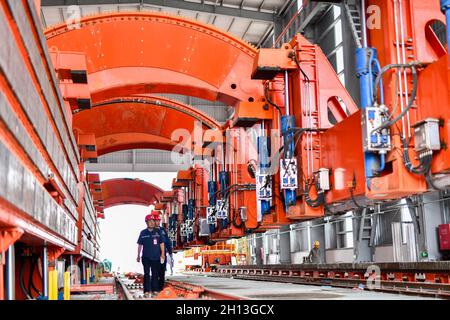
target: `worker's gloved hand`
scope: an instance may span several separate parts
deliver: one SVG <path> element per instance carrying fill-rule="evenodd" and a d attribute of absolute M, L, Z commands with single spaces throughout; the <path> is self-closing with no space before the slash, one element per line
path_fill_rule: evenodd
<path fill-rule="evenodd" d="M 140 257 L 138 256 L 136 260 L 139 264 L 140 261 Z"/>
<path fill-rule="evenodd" d="M 161 255 L 160 258 L 161 265 L 162 264 L 165 262 L 165 255 Z"/>

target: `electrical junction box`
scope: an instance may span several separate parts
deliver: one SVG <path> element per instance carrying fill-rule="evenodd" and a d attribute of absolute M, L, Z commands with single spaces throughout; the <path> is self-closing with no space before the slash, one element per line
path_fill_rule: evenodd
<path fill-rule="evenodd" d="M 377 131 L 373 131 L 379 128 L 384 122 L 389 120 L 386 107 L 381 106 L 379 107 L 368 107 L 363 111 L 362 116 L 363 147 L 365 152 L 382 152 L 386 153 L 386 152 L 391 150 L 391 142 L 390 131 L 388 128 Z"/>
<path fill-rule="evenodd" d="M 330 178 L 329 169 L 325 168 L 322 168 L 317 171 L 317 175 L 319 187 L 320 190 L 325 190 L 323 191 L 330 190 Z"/>
<path fill-rule="evenodd" d="M 227 201 L 223 200 L 218 200 L 217 202 L 216 211 L 217 215 L 217 219 L 226 219 L 228 216 L 228 205 Z"/>
<path fill-rule="evenodd" d="M 264 174 L 258 173 L 256 177 L 256 183 L 257 199 L 259 200 L 263 200 L 270 201 L 272 198 L 272 191 L 271 176 L 267 174 Z"/>
<path fill-rule="evenodd" d="M 207 212 L 207 217 L 206 219 L 208 224 L 215 224 L 217 220 L 216 211 L 216 207 L 207 207 L 206 214 Z"/>
<path fill-rule="evenodd" d="M 280 162 L 280 173 L 281 189 L 289 189 L 293 190 L 298 188 L 298 176 L 297 159 L 293 158 L 289 159 L 281 159 Z"/>
<path fill-rule="evenodd" d="M 204 218 L 200 218 L 199 221 L 199 236 L 209 236 L 210 234 L 210 230 L 209 225 L 207 221 L 208 220 Z"/>
<path fill-rule="evenodd" d="M 446 251 L 450 250 L 450 224 L 441 224 L 443 225 L 439 225 L 439 240 L 440 250 L 445 251 Z"/>
<path fill-rule="evenodd" d="M 247 208 L 245 207 L 240 207 L 239 210 L 239 215 L 241 219 L 241 221 L 247 221 Z"/>
<path fill-rule="evenodd" d="M 414 131 L 415 151 L 420 152 L 432 150 L 441 150 L 441 145 L 439 133 L 439 119 L 428 118 L 419 122 L 414 125 Z"/>

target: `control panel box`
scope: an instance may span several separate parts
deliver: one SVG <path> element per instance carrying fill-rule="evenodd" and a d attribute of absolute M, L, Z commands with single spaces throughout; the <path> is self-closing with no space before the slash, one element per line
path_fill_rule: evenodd
<path fill-rule="evenodd" d="M 256 177 L 256 185 L 257 199 L 260 200 L 265 200 L 267 201 L 272 199 L 272 189 L 271 176 L 267 174 L 263 174 L 259 173 Z"/>
<path fill-rule="evenodd" d="M 441 145 L 439 133 L 439 120 L 437 119 L 428 118 L 414 125 L 414 137 L 415 151 L 420 152 L 432 150 L 441 150 Z"/>
<path fill-rule="evenodd" d="M 281 189 L 287 189 L 294 190 L 298 188 L 298 176 L 297 159 L 293 158 L 289 159 L 281 159 L 280 162 L 280 173 Z"/>
<path fill-rule="evenodd" d="M 440 250 L 445 251 L 450 251 L 450 224 L 441 224 L 443 225 L 439 225 L 439 231 L 438 229 L 439 235 L 439 240 Z"/>
<path fill-rule="evenodd" d="M 210 231 L 209 224 L 207 223 L 207 219 L 203 218 L 200 218 L 199 221 L 199 236 L 208 236 L 212 233 Z"/>
<path fill-rule="evenodd" d="M 377 130 L 384 123 L 389 120 L 386 108 L 379 106 L 381 107 L 368 107 L 363 111 L 362 116 L 363 147 L 365 152 L 372 152 L 385 153 L 391 150 L 392 146 L 391 143 L 390 130 L 387 128 L 381 130 Z"/>

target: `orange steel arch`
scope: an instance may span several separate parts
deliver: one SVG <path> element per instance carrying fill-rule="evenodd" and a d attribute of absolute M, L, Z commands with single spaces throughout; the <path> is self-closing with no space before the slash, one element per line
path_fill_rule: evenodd
<path fill-rule="evenodd" d="M 163 190 L 156 186 L 148 182 L 137 179 L 125 178 L 119 178 L 115 179 L 105 180 L 101 182 L 103 203 L 105 209 L 115 206 L 126 204 L 131 204 L 148 206 L 159 200 L 163 192 Z"/>
<path fill-rule="evenodd" d="M 185 129 L 189 132 L 193 132 L 196 120 L 202 124 L 202 129 L 220 129 L 220 124 L 205 114 L 191 106 L 165 98 L 159 97 L 135 96 L 133 97 L 123 97 L 100 102 L 94 105 L 92 109 L 82 111 L 73 115 L 73 127 L 79 134 L 94 134 L 96 138 L 97 154 L 101 155 L 115 151 L 144 148 L 151 149 L 171 150 L 180 142 L 171 140 L 172 134 L 175 130 Z"/>
<path fill-rule="evenodd" d="M 263 96 L 263 89 L 261 81 L 251 79 L 252 70 L 257 51 L 252 45 L 212 26 L 188 19 L 154 12 L 122 12 L 86 17 L 81 20 L 77 26 L 61 24 L 49 29 L 45 33 L 49 47 L 64 51 L 84 52 L 87 56 L 87 68 L 90 89 L 93 101 L 101 101 L 112 97 L 154 93 L 174 93 L 198 97 L 209 100 L 219 100 L 233 106 L 239 101 L 259 101 Z"/>

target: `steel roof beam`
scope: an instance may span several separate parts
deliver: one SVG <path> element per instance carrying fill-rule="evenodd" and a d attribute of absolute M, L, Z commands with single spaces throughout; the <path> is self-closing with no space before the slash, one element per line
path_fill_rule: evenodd
<path fill-rule="evenodd" d="M 89 5 L 120 5 L 122 4 L 127 5 L 134 4 L 138 5 L 140 4 L 167 7 L 185 10 L 188 10 L 213 14 L 237 17 L 260 21 L 273 22 L 276 15 L 275 13 L 270 13 L 247 9 L 237 7 L 237 8 L 225 6 L 221 4 L 216 5 L 212 4 L 188 2 L 180 0 L 143 0 L 139 1 L 135 0 L 42 0 L 41 6 L 50 6 Z"/>

